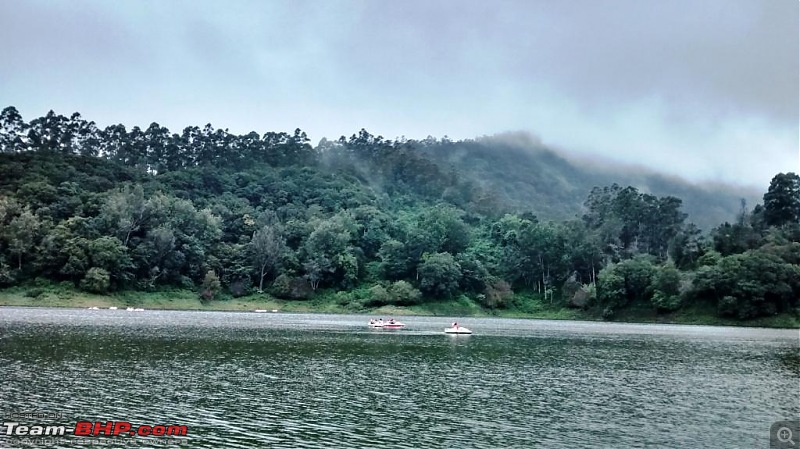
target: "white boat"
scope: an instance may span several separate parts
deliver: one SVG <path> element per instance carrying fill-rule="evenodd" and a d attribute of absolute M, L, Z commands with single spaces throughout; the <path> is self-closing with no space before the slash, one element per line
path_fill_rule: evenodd
<path fill-rule="evenodd" d="M 444 332 L 448 334 L 472 334 L 471 330 L 467 328 L 459 326 L 455 326 L 455 327 L 446 328 L 445 327 Z"/>
<path fill-rule="evenodd" d="M 379 320 L 371 320 L 368 324 L 370 328 L 393 329 L 403 329 L 406 325 L 398 321 L 392 320 L 387 321 Z"/>
<path fill-rule="evenodd" d="M 108 310 L 117 310 L 118 308 L 114 306 L 112 306 L 108 308 L 110 309 Z"/>
<path fill-rule="evenodd" d="M 257 309 L 253 311 L 256 313 L 265 313 L 268 311 L 265 309 Z"/>

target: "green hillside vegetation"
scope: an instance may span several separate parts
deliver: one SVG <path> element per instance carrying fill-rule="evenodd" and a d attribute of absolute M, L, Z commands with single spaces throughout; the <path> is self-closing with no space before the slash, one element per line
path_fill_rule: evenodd
<path fill-rule="evenodd" d="M 694 185 L 642 169 L 614 166 L 607 162 L 576 162 L 543 145 L 525 133 L 508 133 L 501 135 L 462 141 L 438 140 L 421 147 L 422 152 L 441 167 L 455 170 L 472 179 L 480 180 L 481 185 L 497 193 L 499 198 L 516 213 L 530 212 L 545 220 L 564 220 L 581 216 L 586 195 L 593 187 L 617 184 L 634 186 L 640 191 L 658 196 L 674 196 L 681 198 L 689 220 L 706 231 L 725 221 L 731 221 L 739 213 L 741 199 L 752 205 L 759 202 L 761 193 L 733 186 Z"/>
<path fill-rule="evenodd" d="M 236 134 L 207 125 L 173 133 L 154 122 L 145 130 L 117 125 L 99 129 L 76 113 L 67 118 L 52 112 L 26 123 L 12 106 L 0 113 L 0 287 L 5 288 L 5 304 L 37 303 L 37 298 L 65 298 L 83 306 L 94 295 L 124 304 L 135 291 L 169 306 L 168 291 L 192 291 L 202 307 L 245 308 L 253 304 L 279 305 L 287 310 L 446 312 L 608 319 L 679 317 L 683 321 L 704 322 L 715 319 L 757 324 L 776 315 L 782 325 L 797 326 L 800 284 L 800 178 L 792 173 L 776 175 L 759 205 L 752 210 L 742 207 L 737 217 L 704 233 L 688 220 L 680 198 L 659 196 L 616 184 L 588 188 L 574 217 L 559 221 L 542 218 L 557 212 L 559 200 L 571 204 L 582 173 L 544 164 L 526 178 L 519 170 L 503 178 L 477 156 L 464 158 L 471 167 L 446 167 L 431 154 L 477 144 L 436 139 L 391 141 L 365 132 L 312 146 L 303 131 Z M 539 185 L 551 185 L 541 197 L 542 217 L 508 200 L 515 189 L 537 190 Z M 476 176 L 481 163 L 493 182 Z M 182 292 L 174 302 L 179 309 L 188 305 Z"/>

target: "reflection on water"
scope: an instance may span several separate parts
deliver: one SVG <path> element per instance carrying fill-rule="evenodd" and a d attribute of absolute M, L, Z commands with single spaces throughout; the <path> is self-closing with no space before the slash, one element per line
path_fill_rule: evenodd
<path fill-rule="evenodd" d="M 0 308 L 0 413 L 32 409 L 64 412 L 67 422 L 122 420 L 142 424 L 188 424 L 191 448 L 299 447 L 308 448 L 390 446 L 404 448 L 452 447 L 497 448 L 520 447 L 768 447 L 768 430 L 773 421 L 800 416 L 798 331 L 488 319 L 458 319 L 476 333 L 468 337 L 442 334 L 450 318 L 404 318 L 408 328 L 401 331 L 368 330 L 365 317 L 353 316 L 180 312 L 143 312 Z"/>

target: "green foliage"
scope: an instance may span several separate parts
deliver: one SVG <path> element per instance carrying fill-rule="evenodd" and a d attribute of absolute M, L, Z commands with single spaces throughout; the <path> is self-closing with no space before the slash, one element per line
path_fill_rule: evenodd
<path fill-rule="evenodd" d="M 214 300 L 219 293 L 221 289 L 221 285 L 220 280 L 216 273 L 210 270 L 206 274 L 201 285 L 201 298 L 206 301 Z"/>
<path fill-rule="evenodd" d="M 451 297 L 458 289 L 458 284 L 461 277 L 461 268 L 450 253 L 423 254 L 423 262 L 419 265 L 418 270 L 420 278 L 420 289 L 423 292 L 435 297 Z"/>
<path fill-rule="evenodd" d="M 378 284 L 369 288 L 367 297 L 361 300 L 366 307 L 374 307 L 387 305 L 408 306 L 419 304 L 422 296 L 420 292 L 409 283 L 405 281 L 397 281 L 387 286 Z"/>
<path fill-rule="evenodd" d="M 281 230 L 278 226 L 272 225 L 265 225 L 254 232 L 253 236 L 250 242 L 249 248 L 254 265 L 258 273 L 259 291 L 263 291 L 263 284 L 264 278 L 273 272 L 279 265 L 284 255 L 287 251 L 286 241 L 281 234 Z"/>
<path fill-rule="evenodd" d="M 422 298 L 422 294 L 408 282 L 403 280 L 393 282 L 391 285 L 388 292 L 393 303 L 399 305 L 412 305 L 420 303 Z"/>
<path fill-rule="evenodd" d="M 654 307 L 659 311 L 665 311 L 670 312 L 679 309 L 681 305 L 681 294 L 680 289 L 681 281 L 679 271 L 673 266 L 668 264 L 659 268 L 652 280 L 652 285 L 653 295 L 651 301 Z"/>
<path fill-rule="evenodd" d="M 597 290 L 597 297 L 598 305 L 604 310 L 603 314 L 605 319 L 612 316 L 615 309 L 623 307 L 627 304 L 627 292 L 624 277 L 617 273 L 613 269 L 605 269 L 601 271 L 598 277 Z"/>
<path fill-rule="evenodd" d="M 410 261 L 406 247 L 402 242 L 393 239 L 387 241 L 382 245 L 378 254 L 381 260 L 380 267 L 384 277 L 388 279 L 401 279 L 407 276 L 409 271 Z"/>
<path fill-rule="evenodd" d="M 797 306 L 800 295 L 800 266 L 787 263 L 778 256 L 766 250 L 753 250 L 745 253 L 728 256 L 721 259 L 716 265 L 703 267 L 699 270 L 695 279 L 695 290 L 698 295 L 714 298 L 717 303 L 718 311 L 721 316 L 731 316 L 746 319 L 794 310 Z"/>
<path fill-rule="evenodd" d="M 284 273 L 278 276 L 273 283 L 271 292 L 275 297 L 296 300 L 306 300 L 312 298 L 314 293 L 308 281 L 302 278 L 290 276 Z"/>
<path fill-rule="evenodd" d="M 771 226 L 781 226 L 787 224 L 800 223 L 800 176 L 794 173 L 779 173 L 772 180 L 767 192 L 764 196 L 764 206 L 766 223 Z"/>
<path fill-rule="evenodd" d="M 46 293 L 44 289 L 42 288 L 34 288 L 25 292 L 25 296 L 31 298 L 36 299 L 41 297 Z"/>
<path fill-rule="evenodd" d="M 108 292 L 111 282 L 109 272 L 102 268 L 92 267 L 81 281 L 80 286 L 83 290 L 94 293 L 104 293 Z"/>
<path fill-rule="evenodd" d="M 495 280 L 486 286 L 485 293 L 478 296 L 481 305 L 490 309 L 503 308 L 508 306 L 509 302 L 515 297 L 510 285 L 506 281 L 500 280 Z"/>
<path fill-rule="evenodd" d="M 26 124 L 14 108 L 3 109 L 0 117 L 0 286 L 25 285 L 36 277 L 100 292 L 131 288 L 150 291 L 179 286 L 216 298 L 223 290 L 234 296 L 247 295 L 255 285 L 285 299 L 336 298 L 344 307 L 374 305 L 427 307 L 433 298 L 462 298 L 466 309 L 478 307 L 469 296 L 494 313 L 536 311 L 568 305 L 610 317 L 624 315 L 626 309 L 655 307 L 659 311 L 689 310 L 712 301 L 722 315 L 746 318 L 793 310 L 797 302 L 797 267 L 800 262 L 798 175 L 782 173 L 774 178 L 764 199 L 751 213 L 743 206 L 735 222 L 721 224 L 708 236 L 686 221 L 681 200 L 616 185 L 590 190 L 581 218 L 558 223 L 539 219 L 579 214 L 579 198 L 589 187 L 562 176 L 569 164 L 551 155 L 532 165 L 514 147 L 491 140 L 453 142 L 448 139 L 388 140 L 365 131 L 313 148 L 302 131 L 236 135 L 211 127 L 189 127 L 177 134 L 156 123 L 144 129 L 114 125 L 101 130 L 77 114 L 67 117 L 51 112 Z M 529 211 L 512 215 L 499 199 L 521 198 L 541 209 L 539 218 Z M 470 173 L 496 174 L 495 192 L 470 177 Z M 475 156 L 450 159 L 455 153 Z M 675 266 L 661 265 L 669 258 Z"/>
<path fill-rule="evenodd" d="M 637 256 L 636 258 L 623 261 L 605 268 L 601 271 L 598 277 L 597 293 L 598 305 L 604 309 L 604 316 L 611 317 L 615 311 L 625 307 L 634 302 L 646 303 L 651 299 L 653 292 L 652 284 L 657 272 L 650 259 L 645 256 Z"/>

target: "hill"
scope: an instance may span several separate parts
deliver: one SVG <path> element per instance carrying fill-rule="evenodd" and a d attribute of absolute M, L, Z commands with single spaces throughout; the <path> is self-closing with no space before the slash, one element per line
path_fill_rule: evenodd
<path fill-rule="evenodd" d="M 235 134 L 211 126 L 186 128 L 179 135 L 153 122 L 146 130 L 115 125 L 100 130 L 76 114 L 66 118 L 52 112 L 26 123 L 12 107 L 0 113 L 0 287 L 10 287 L 35 303 L 50 285 L 98 294 L 192 290 L 206 303 L 243 296 L 290 301 L 327 301 L 341 310 L 361 311 L 384 307 L 433 307 L 440 302 L 455 302 L 468 309 L 529 313 L 578 309 L 589 316 L 609 318 L 643 310 L 655 315 L 714 310 L 722 317 L 745 320 L 797 312 L 800 287 L 800 176 L 778 173 L 764 196 L 765 204 L 742 213 L 703 236 L 686 218 L 681 198 L 647 191 L 677 191 L 699 198 L 697 208 L 725 212 L 725 198 L 672 180 L 633 170 L 622 170 L 628 179 L 649 190 L 619 186 L 616 174 L 591 170 L 545 148 L 513 145 L 497 138 L 455 142 L 437 139 L 389 141 L 364 131 L 313 147 L 302 131 Z"/>
<path fill-rule="evenodd" d="M 741 200 L 751 207 L 760 202 L 762 193 L 743 187 L 692 183 L 637 167 L 621 167 L 606 161 L 577 160 L 547 147 L 525 133 L 511 133 L 462 141 L 439 141 L 434 144 L 421 146 L 421 152 L 445 169 L 453 169 L 487 189 L 496 193 L 498 198 L 516 212 L 531 212 L 545 220 L 562 220 L 581 216 L 585 212 L 584 201 L 593 187 L 616 184 L 636 187 L 639 191 L 659 196 L 674 196 L 682 199 L 690 221 L 707 231 L 724 221 L 732 221 L 741 211 Z"/>

